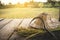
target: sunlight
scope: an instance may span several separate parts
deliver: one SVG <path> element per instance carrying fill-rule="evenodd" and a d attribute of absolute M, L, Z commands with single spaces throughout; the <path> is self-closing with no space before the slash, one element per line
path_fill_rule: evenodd
<path fill-rule="evenodd" d="M 27 2 L 31 1 L 29 0 L 19 0 L 19 1 L 21 4 Z"/>
<path fill-rule="evenodd" d="M 2 3 L 7 4 L 10 2 L 10 3 L 14 4 L 18 3 L 18 2 L 22 4 L 22 3 L 29 2 L 29 0 L 1 0 Z"/>
<path fill-rule="evenodd" d="M 31 1 L 32 0 L 0 0 L 2 3 L 7 4 L 11 3 L 14 4 L 18 3 L 18 2 L 22 4 L 23 3 Z M 46 2 L 48 0 L 33 0 L 36 2 Z"/>
<path fill-rule="evenodd" d="M 47 2 L 47 0 L 35 0 L 33 1 L 40 2 Z"/>

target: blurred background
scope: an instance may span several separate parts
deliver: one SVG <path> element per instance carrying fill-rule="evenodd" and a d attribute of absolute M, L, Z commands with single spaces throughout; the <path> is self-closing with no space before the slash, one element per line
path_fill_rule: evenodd
<path fill-rule="evenodd" d="M 0 0 L 0 18 L 32 18 L 40 14 L 41 13 L 45 12 L 46 13 L 51 14 L 51 16 L 59 19 L 60 20 L 59 14 L 60 15 L 59 11 L 60 7 L 60 0 Z"/>

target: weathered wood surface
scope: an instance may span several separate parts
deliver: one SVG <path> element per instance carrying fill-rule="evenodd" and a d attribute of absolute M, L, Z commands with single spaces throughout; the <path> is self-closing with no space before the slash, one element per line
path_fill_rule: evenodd
<path fill-rule="evenodd" d="M 15 28 L 18 28 L 16 27 L 21 28 L 28 28 L 29 26 L 29 24 L 32 19 L 31 17 L 31 19 L 29 18 L 25 19 L 5 19 L 1 21 L 0 22 L 0 40 L 23 40 L 25 38 L 20 36 L 19 36 L 15 30 L 14 32 Z"/>
<path fill-rule="evenodd" d="M 13 20 L 11 19 L 7 19 L 9 20 L 5 19 L 4 20 L 0 22 L 0 29 L 10 22 Z"/>
<path fill-rule="evenodd" d="M 19 25 L 19 29 L 21 27 L 22 28 L 26 28 L 26 30 L 29 26 L 29 24 L 32 19 L 33 18 L 30 19 L 26 18 L 28 19 L 24 19 L 23 22 Z"/>
<path fill-rule="evenodd" d="M 19 26 L 19 28 L 26 28 L 26 30 L 29 26 L 30 20 L 31 22 L 32 18 L 30 19 L 24 19 L 23 21 Z M 24 40 L 24 37 L 18 36 L 20 35 L 16 33 L 18 32 L 14 32 L 14 33 L 9 40 Z"/>
<path fill-rule="evenodd" d="M 20 27 L 24 28 L 28 28 L 29 26 L 29 24 L 32 19 L 33 18 L 29 19 L 28 18 L 26 19 L 4 19 L 4 20 L 0 22 L 0 27 L 2 27 L 0 30 L 0 40 L 22 40 L 23 38 L 24 37 L 20 38 L 20 36 L 16 33 L 18 32 L 14 32 L 15 28 L 19 27 L 20 29 Z"/>
<path fill-rule="evenodd" d="M 13 19 L 13 21 L 12 21 L 3 27 L 0 31 L 0 40 L 8 40 L 8 39 L 14 31 L 16 27 L 18 27 L 22 20 L 23 19 Z"/>

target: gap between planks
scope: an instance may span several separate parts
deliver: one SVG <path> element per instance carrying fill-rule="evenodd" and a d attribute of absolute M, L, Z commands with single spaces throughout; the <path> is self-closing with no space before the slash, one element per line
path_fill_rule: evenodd
<path fill-rule="evenodd" d="M 15 29 L 19 24 L 21 22 L 20 18 L 18 21 L 18 19 L 14 19 L 13 21 L 3 27 L 0 31 L 0 40 L 7 40 L 12 33 L 13 33 Z"/>
<path fill-rule="evenodd" d="M 0 22 L 0 30 L 6 25 L 12 21 L 12 19 L 4 19 L 4 20 Z"/>
<path fill-rule="evenodd" d="M 29 19 L 24 19 L 23 22 L 19 25 L 19 29 L 21 27 L 25 27 L 23 28 L 27 27 L 25 28 L 29 27 L 29 24 L 32 19 L 33 18 Z M 9 40 L 23 40 L 25 38 L 20 36 L 16 33 L 18 32 L 14 32 L 12 36 L 11 36 Z"/>
<path fill-rule="evenodd" d="M 12 34 L 11 34 L 7 40 L 9 40 L 14 33 L 16 31 L 14 30 Z M 24 20 L 22 20 L 17 27 L 19 27 L 19 26 L 22 22 Z"/>

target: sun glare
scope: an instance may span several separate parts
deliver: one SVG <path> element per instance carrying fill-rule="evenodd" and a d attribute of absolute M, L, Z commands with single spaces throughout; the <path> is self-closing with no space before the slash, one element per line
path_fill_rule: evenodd
<path fill-rule="evenodd" d="M 0 0 L 2 3 L 6 4 L 10 3 L 14 4 L 18 3 L 18 2 L 22 4 L 23 3 L 31 1 L 32 0 Z M 48 0 L 35 0 L 33 1 L 40 2 L 46 2 Z"/>

